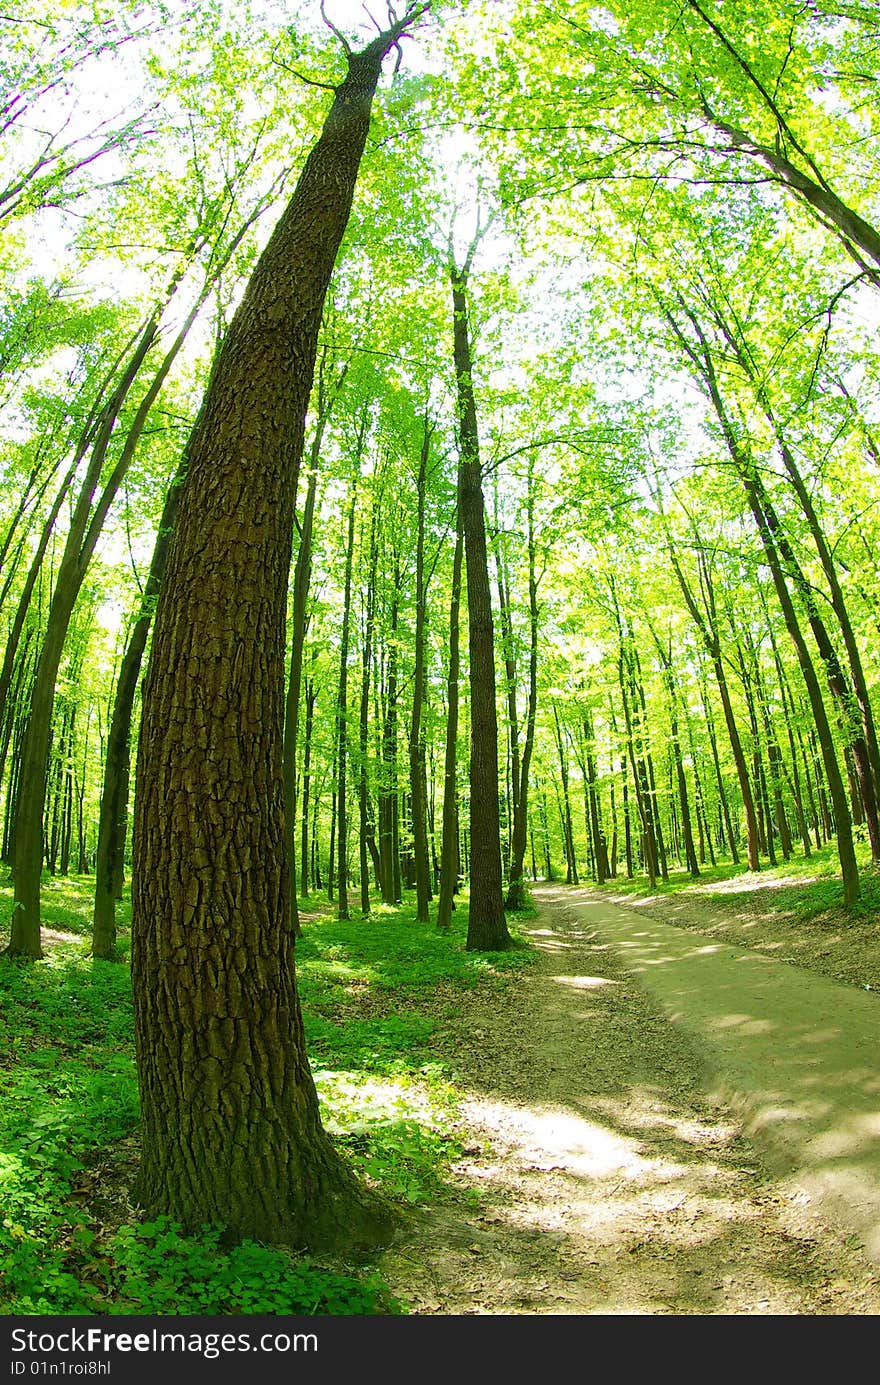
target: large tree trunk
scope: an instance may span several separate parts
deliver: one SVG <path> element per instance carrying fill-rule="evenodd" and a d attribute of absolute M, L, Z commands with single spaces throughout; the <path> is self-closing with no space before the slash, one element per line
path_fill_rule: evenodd
<path fill-rule="evenodd" d="M 139 747 L 134 848 L 132 969 L 144 1143 L 137 1196 L 150 1215 L 171 1215 L 188 1227 L 222 1223 L 228 1236 L 279 1243 L 348 1246 L 388 1234 L 387 1218 L 351 1177 L 323 1131 L 306 1055 L 289 928 L 289 867 L 282 774 L 285 622 L 295 496 L 322 304 L 349 212 L 383 56 L 416 15 L 413 11 L 359 53 L 347 53 L 347 71 L 289 205 L 268 241 L 218 355 L 202 409 L 188 445 L 188 474 L 157 612 Z"/>

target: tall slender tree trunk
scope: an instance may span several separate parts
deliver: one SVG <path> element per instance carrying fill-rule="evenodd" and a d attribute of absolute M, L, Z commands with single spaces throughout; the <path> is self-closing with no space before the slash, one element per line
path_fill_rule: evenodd
<path fill-rule="evenodd" d="M 87 713 L 82 748 L 82 756 L 80 770 L 76 780 L 77 800 L 77 834 L 78 856 L 77 870 L 80 875 L 88 873 L 88 863 L 86 845 L 85 800 L 87 776 L 90 748 L 91 707 Z"/>
<path fill-rule="evenodd" d="M 682 833 L 687 867 L 692 878 L 698 878 L 700 874 L 698 860 L 694 842 L 689 797 L 682 755 L 678 714 L 678 694 L 670 658 L 669 664 L 665 669 L 670 720 L 671 742 L 674 769 L 681 815 Z"/>
<path fill-rule="evenodd" d="M 775 543 L 773 529 L 762 507 L 760 493 L 751 474 L 744 470 L 741 476 L 763 544 L 787 628 L 798 657 L 821 751 L 823 765 L 833 806 L 839 858 L 842 876 L 845 907 L 852 908 L 860 897 L 859 877 L 852 834 L 852 825 L 832 734 L 815 671 L 795 613 Z"/>
<path fill-rule="evenodd" d="M 751 675 L 746 663 L 740 642 L 736 640 L 734 644 L 749 724 L 752 748 L 752 783 L 754 787 L 758 842 L 761 853 L 767 855 L 771 866 L 777 865 L 767 783 L 762 752 L 760 732 Z"/>
<path fill-rule="evenodd" d="M 858 643 L 849 614 L 832 549 L 827 540 L 808 487 L 800 473 L 795 457 L 772 407 L 764 384 L 756 379 L 752 361 L 737 342 L 739 360 L 754 385 L 766 417 L 774 431 L 785 470 L 805 518 L 827 581 L 831 604 L 845 648 L 851 681 L 847 680 L 832 641 L 826 632 L 813 589 L 803 573 L 779 528 L 777 546 L 788 567 L 803 602 L 825 667 L 830 691 L 836 699 L 853 758 L 874 861 L 880 860 L 880 751 L 872 707 Z"/>
<path fill-rule="evenodd" d="M 612 776 L 609 788 L 610 811 L 612 827 L 611 842 L 609 853 L 609 874 L 612 879 L 617 877 L 619 835 L 614 781 Z"/>
<path fill-rule="evenodd" d="M 21 786 L 16 825 L 15 897 L 9 955 L 40 957 L 40 883 L 47 763 L 58 672 L 72 614 L 109 510 L 133 459 L 152 408 L 207 294 L 201 294 L 154 374 L 138 406 L 116 462 L 97 502 L 93 501 L 119 415 L 158 334 L 161 312 L 178 287 L 178 274 L 172 279 L 164 302 L 158 306 L 148 320 L 101 417 L 91 449 L 88 467 L 73 510 L 49 611 L 44 641 L 36 667 L 28 732 L 23 753 Z"/>
<path fill-rule="evenodd" d="M 700 581 L 705 609 L 700 608 L 681 567 L 670 537 L 667 532 L 667 550 L 684 599 L 711 661 L 721 701 L 724 718 L 740 788 L 746 820 L 748 868 L 754 872 L 760 869 L 757 814 L 745 756 L 731 700 L 722 656 L 712 575 L 705 549 L 702 545 L 698 554 Z M 734 862 L 738 859 L 732 831 L 729 835 Z M 721 784 L 720 770 L 715 762 Z"/>
<path fill-rule="evenodd" d="M 529 602 L 529 651 L 527 709 L 521 759 L 512 757 L 514 783 L 519 775 L 514 801 L 514 812 L 509 879 L 506 908 L 513 910 L 523 908 L 525 904 L 525 891 L 523 881 L 523 870 L 529 813 L 529 777 L 534 746 L 537 711 L 537 679 L 539 618 L 534 505 L 534 476 L 530 459 L 527 478 L 526 506 Z M 514 688 L 513 711 L 516 702 Z"/>
<path fill-rule="evenodd" d="M 55 530 L 55 525 L 91 435 L 89 431 L 84 435 L 83 452 L 78 454 L 57 492 L 49 513 L 44 522 L 18 601 L 15 615 L 6 640 L 2 669 L 0 669 L 0 727 L 4 723 L 17 655 L 34 591 L 50 540 Z M 0 786 L 3 782 L 7 743 L 5 739 L 0 751 Z"/>
<path fill-rule="evenodd" d="M 297 888 L 296 859 L 296 832 L 297 814 L 296 769 L 300 699 L 304 651 L 308 624 L 308 601 L 311 576 L 314 519 L 317 491 L 317 472 L 323 428 L 319 418 L 312 445 L 307 489 L 299 531 L 299 544 L 294 571 L 292 609 L 291 652 L 290 668 L 286 697 L 282 757 L 284 790 L 290 869 L 290 924 L 292 933 L 297 937 L 300 933 Z"/>
<path fill-rule="evenodd" d="M 93 919 L 92 954 L 106 961 L 116 959 L 116 902 L 120 894 L 128 819 L 132 717 L 139 676 L 158 594 L 166 566 L 169 544 L 176 519 L 184 470 L 183 460 L 171 481 L 164 503 L 148 575 L 145 583 L 137 618 L 132 628 L 120 667 L 108 733 L 100 809 L 96 865 L 96 886 Z"/>
<path fill-rule="evenodd" d="M 595 750 L 595 735 L 593 718 L 590 709 L 586 707 L 583 718 L 585 778 L 587 788 L 590 825 L 594 848 L 596 880 L 599 885 L 604 884 L 609 874 L 609 865 L 606 841 L 601 821 Z"/>
<path fill-rule="evenodd" d="M 643 748 L 647 790 L 646 803 L 650 818 L 657 866 L 663 879 L 668 881 L 668 870 L 659 801 L 657 790 L 647 715 L 647 707 L 638 652 L 634 641 L 631 637 L 630 654 L 633 701 L 637 708 L 638 738 Z"/>
<path fill-rule="evenodd" d="M 475 395 L 466 302 L 467 266 L 461 271 L 452 266 L 454 357 L 458 396 L 459 464 L 458 498 L 461 509 L 466 561 L 468 606 L 471 732 L 470 781 L 470 892 L 467 949 L 472 950 L 501 950 L 512 946 L 503 907 L 498 778 L 498 743 L 493 625 Z"/>
<path fill-rule="evenodd" d="M 788 862 L 792 853 L 792 838 L 784 803 L 783 788 L 786 781 L 785 765 L 775 730 L 766 686 L 757 657 L 757 652 L 753 651 L 753 662 L 756 699 L 761 712 L 768 757 L 769 775 L 773 801 L 773 808 L 783 859 Z"/>
<path fill-rule="evenodd" d="M 577 886 L 579 883 L 569 788 L 569 773 L 568 762 L 558 710 L 555 703 L 553 704 L 554 725 L 560 769 L 561 794 L 560 799 L 560 814 L 562 822 L 566 861 L 566 883 Z"/>
<path fill-rule="evenodd" d="M 450 928 L 459 871 L 457 778 L 459 706 L 460 634 L 460 608 L 463 554 L 463 533 L 460 510 L 457 505 L 456 539 L 453 562 L 449 625 L 449 652 L 447 686 L 447 711 L 444 765 L 441 856 L 437 926 L 446 929 Z"/>
<path fill-rule="evenodd" d="M 708 691 L 705 681 L 701 685 L 701 695 L 703 707 L 719 798 L 719 806 L 725 833 L 733 864 L 739 864 L 739 854 L 737 836 L 734 830 L 730 809 L 721 769 L 716 732 L 708 695 Z"/>
<path fill-rule="evenodd" d="M 618 610 L 618 678 L 624 715 L 630 764 L 632 769 L 637 808 L 640 820 L 642 853 L 651 888 L 655 886 L 659 868 L 658 852 L 655 834 L 652 790 L 645 760 L 640 724 L 634 673 L 629 656 L 633 633 L 624 631 Z"/>
<path fill-rule="evenodd" d="M 550 847 L 549 827 L 545 787 L 543 780 L 539 780 L 540 801 L 539 799 L 541 828 L 542 832 L 545 878 L 548 882 L 554 878 Z"/>
<path fill-rule="evenodd" d="M 368 849 L 371 844 L 372 828 L 370 821 L 368 781 L 369 719 L 370 685 L 372 669 L 378 551 L 377 533 L 378 525 L 378 501 L 374 499 L 370 520 L 369 558 L 365 603 L 364 637 L 362 654 L 361 689 L 359 720 L 359 762 L 358 783 L 359 805 L 359 856 L 361 912 L 365 918 L 370 914 L 370 885 L 368 861 Z"/>
<path fill-rule="evenodd" d="M 400 563 L 395 553 L 389 627 L 385 698 L 385 709 L 382 732 L 382 782 L 379 795 L 379 849 L 381 869 L 381 890 L 383 902 L 393 904 L 400 902 L 399 807 L 397 756 L 398 742 L 398 657 L 397 636 L 399 613 Z"/>
<path fill-rule="evenodd" d="M 793 710 L 787 684 L 773 631 L 769 624 L 769 615 L 768 624 L 774 661 L 782 702 L 783 714 L 789 746 L 789 758 L 791 770 L 791 782 L 797 820 L 805 857 L 810 858 L 812 850 L 801 788 L 797 749 L 793 721 Z"/>
<path fill-rule="evenodd" d="M 348 728 L 348 661 L 351 613 L 351 597 L 357 487 L 355 482 L 352 487 L 348 513 L 343 608 L 343 619 L 341 636 L 336 731 L 337 759 L 336 795 L 337 839 L 337 916 L 341 921 L 349 918 L 347 846 L 348 831 L 347 796 Z"/>
<path fill-rule="evenodd" d="M 338 738 L 334 731 L 334 743 L 331 779 L 332 783 L 330 825 L 328 853 L 327 888 L 327 895 L 328 901 L 333 902 L 335 895 L 335 879 L 336 861 L 335 850 L 337 819 L 337 778 Z"/>
<path fill-rule="evenodd" d="M 409 733 L 409 777 L 412 824 L 413 856 L 416 896 L 416 916 L 418 921 L 427 922 L 429 918 L 430 882 L 430 864 L 428 851 L 424 732 L 422 723 L 426 691 L 425 653 L 426 633 L 425 514 L 428 457 L 430 453 L 431 431 L 426 416 L 416 484 L 417 497 L 416 554 L 416 617 L 415 621 L 413 695 Z"/>
<path fill-rule="evenodd" d="M 833 808 L 845 906 L 853 907 L 861 894 L 852 833 L 852 824 L 831 730 L 815 671 L 800 628 L 786 581 L 787 573 L 799 591 L 804 580 L 757 470 L 740 441 L 724 406 L 712 357 L 699 324 L 692 316 L 691 320 L 700 342 L 703 379 L 723 432 L 727 448 L 744 488 L 764 549 L 787 629 L 794 645 L 805 684 Z M 813 631 L 822 652 L 820 633 L 811 617 L 812 599 L 802 592 Z M 828 672 L 831 666 L 824 656 Z"/>
<path fill-rule="evenodd" d="M 685 714 L 685 723 L 687 730 L 690 755 L 694 778 L 700 851 L 699 858 L 700 864 L 705 865 L 707 853 L 712 868 L 716 863 L 711 830 L 706 809 L 706 801 L 701 774 L 699 769 L 692 722 L 690 716 Z"/>
<path fill-rule="evenodd" d="M 299 883 L 301 895 L 305 896 L 309 894 L 312 877 L 310 870 L 310 822 L 309 815 L 311 804 L 311 760 L 315 704 L 317 696 L 317 690 L 313 677 L 307 677 L 306 682 L 305 707 L 306 711 L 303 756 L 301 807 L 301 850 Z M 317 650 L 312 650 L 313 661 L 317 656 Z M 316 888 L 320 888 L 320 882 L 316 878 L 315 883 Z"/>

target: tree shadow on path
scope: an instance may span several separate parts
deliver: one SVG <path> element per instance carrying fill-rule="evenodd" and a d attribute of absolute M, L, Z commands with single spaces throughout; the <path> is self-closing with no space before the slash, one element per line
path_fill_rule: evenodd
<path fill-rule="evenodd" d="M 626 971 L 613 947 L 586 921 L 553 903 L 528 930 L 540 956 L 535 969 L 490 995 L 465 992 L 435 1042 L 467 1096 L 462 1116 L 471 1140 L 469 1155 L 456 1167 L 461 1191 L 428 1213 L 412 1239 L 391 1251 L 382 1269 L 417 1312 L 580 1314 L 843 1314 L 880 1311 L 880 1286 L 857 1250 L 839 1237 L 820 1235 L 796 1196 L 778 1188 L 728 1108 L 711 1095 L 713 1070 L 694 1041 Z"/>

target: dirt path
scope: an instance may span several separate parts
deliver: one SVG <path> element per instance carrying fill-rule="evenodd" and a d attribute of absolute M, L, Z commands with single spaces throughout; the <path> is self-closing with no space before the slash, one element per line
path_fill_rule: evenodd
<path fill-rule="evenodd" d="M 695 1037 L 709 1057 L 717 1090 L 743 1114 L 745 1124 L 773 1168 L 789 1176 L 792 1187 L 808 1196 L 816 1215 L 861 1238 L 872 1261 L 880 1264 L 880 1051 L 880 1006 L 875 995 L 793 967 L 759 953 L 700 938 L 635 911 L 582 896 L 579 891 L 543 892 L 548 903 L 561 902 L 611 940 L 625 964 L 661 1003 L 665 1011 Z"/>
<path fill-rule="evenodd" d="M 461 1135 L 470 1153 L 456 1169 L 457 1187 L 414 1224 L 411 1235 L 385 1255 L 382 1273 L 418 1314 L 872 1314 L 880 1312 L 880 1275 L 855 1235 L 816 1217 L 815 1193 L 797 1178 L 771 1171 L 763 1147 L 743 1133 L 741 1120 L 717 1093 L 716 1052 L 699 1034 L 669 1020 L 662 999 L 646 986 L 650 957 L 621 958 L 634 921 L 617 918 L 617 934 L 595 905 L 563 892 L 541 892 L 541 912 L 529 930 L 540 957 L 526 979 L 511 979 L 500 993 L 464 993 L 455 1019 L 445 1019 L 436 1046 L 467 1091 Z M 804 973 L 788 967 L 795 984 Z"/>

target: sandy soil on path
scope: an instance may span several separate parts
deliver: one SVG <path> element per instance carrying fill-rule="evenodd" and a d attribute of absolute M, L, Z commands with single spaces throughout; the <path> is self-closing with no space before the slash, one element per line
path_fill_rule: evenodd
<path fill-rule="evenodd" d="M 808 1193 L 771 1172 L 760 1149 L 744 1134 L 739 1117 L 713 1093 L 714 1076 L 698 1040 L 668 1019 L 660 1003 L 624 966 L 617 949 L 580 913 L 547 902 L 528 930 L 539 952 L 537 966 L 506 981 L 502 990 L 464 992 L 454 1019 L 440 1006 L 435 1046 L 466 1092 L 460 1135 L 469 1153 L 455 1169 L 455 1186 L 428 1211 L 415 1216 L 407 1235 L 382 1258 L 381 1272 L 416 1314 L 715 1314 L 854 1315 L 880 1312 L 880 1276 L 855 1237 L 817 1222 Z"/>
<path fill-rule="evenodd" d="M 826 1220 L 861 1238 L 873 1262 L 880 1263 L 880 1079 L 876 1068 L 880 1044 L 880 1008 L 876 994 L 802 969 L 755 950 L 745 951 L 592 896 L 589 891 L 542 889 L 542 901 L 561 904 L 596 927 L 669 1016 L 694 1036 L 709 1058 L 719 1091 L 744 1115 L 746 1127 L 776 1171 L 789 1175 L 794 1193 L 807 1196 L 820 1224 Z"/>

